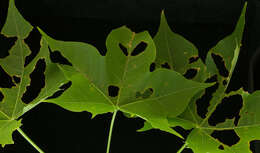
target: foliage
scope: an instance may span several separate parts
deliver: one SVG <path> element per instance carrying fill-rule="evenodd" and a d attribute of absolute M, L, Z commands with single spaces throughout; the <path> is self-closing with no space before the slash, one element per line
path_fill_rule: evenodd
<path fill-rule="evenodd" d="M 0 92 L 2 96 L 0 104 L 0 144 L 4 145 L 13 143 L 12 136 L 12 132 L 19 128 L 22 125 L 20 117 L 25 113 L 37 105 L 42 101 L 51 95 L 57 90 L 60 85 L 64 80 L 64 76 L 55 63 L 52 63 L 49 58 L 49 54 L 48 47 L 46 41 L 42 40 L 40 50 L 36 57 L 32 59 L 29 63 L 25 64 L 25 59 L 30 55 L 31 51 L 28 45 L 24 41 L 29 35 L 33 28 L 29 23 L 25 21 L 16 8 L 14 4 L 14 0 L 10 0 L 8 12 L 8 16 L 5 24 L 1 32 L 1 34 L 8 39 L 15 37 L 16 41 L 9 51 L 7 56 L 0 59 L 0 66 L 2 73 L 6 76 L 1 76 L 2 80 L 0 86 Z M 39 69 L 40 64 L 44 70 L 44 83 L 37 96 L 32 99 L 25 98 L 28 93 L 28 90 L 31 90 L 32 86 L 31 81 L 32 83 L 31 76 L 32 74 Z"/>
<path fill-rule="evenodd" d="M 87 44 L 76 42 L 66 42 L 54 40 L 42 32 L 52 51 L 60 51 L 61 54 L 72 63 L 72 66 L 64 65 L 58 65 L 64 73 L 68 80 L 72 82 L 71 87 L 67 90 L 58 98 L 46 100 L 52 102 L 72 111 L 86 111 L 90 112 L 94 115 L 118 111 L 118 110 L 138 116 L 146 120 L 156 128 L 178 135 L 170 126 L 166 117 L 175 117 L 184 111 L 193 95 L 199 91 L 209 86 L 208 84 L 188 80 L 176 72 L 165 69 L 158 69 L 153 72 L 149 71 L 150 65 L 155 59 L 156 50 L 152 39 L 147 32 L 135 33 L 125 27 L 121 27 L 111 32 L 108 36 L 106 43 L 108 49 L 106 56 L 101 56 L 97 50 L 92 46 Z M 140 43 L 146 43 L 147 45 L 143 52 L 136 55 L 135 50 Z M 114 89 L 117 94 L 112 96 L 110 92 Z M 123 53 L 121 45 L 126 48 L 126 53 Z"/>
<path fill-rule="evenodd" d="M 245 21 L 246 4 L 245 5 L 234 32 L 219 42 L 208 53 L 205 64 L 198 58 L 198 52 L 196 47 L 181 36 L 170 30 L 163 12 L 161 18 L 161 24 L 158 32 L 154 39 L 157 49 L 158 54 L 156 64 L 160 66 L 165 62 L 169 63 L 170 67 L 174 70 L 184 75 L 190 69 L 196 70 L 196 74 L 192 79 L 201 82 L 215 82 L 215 84 L 204 91 L 195 95 L 192 99 L 187 108 L 183 113 L 175 118 L 169 118 L 169 120 L 173 126 L 180 126 L 186 129 L 192 129 L 186 141 L 186 146 L 191 148 L 195 153 L 200 152 L 209 152 L 216 153 L 220 152 L 231 153 L 243 153 L 250 152 L 249 143 L 260 138 L 256 131 L 259 131 L 259 113 L 255 110 L 260 103 L 256 100 L 260 92 L 256 92 L 250 95 L 242 89 L 236 91 L 228 92 L 227 89 L 229 83 L 238 58 Z M 230 110 L 229 114 L 235 113 L 235 115 L 229 116 L 218 122 L 214 122 L 220 109 L 225 105 L 240 105 L 240 112 L 233 112 Z M 234 134 L 234 139 L 238 139 L 235 144 L 225 144 L 221 139 L 216 137 L 214 133 L 230 133 Z M 208 107 L 201 113 L 199 109 L 200 103 L 208 103 Z M 213 89 L 213 92 L 210 99 L 205 99 L 206 93 Z M 153 127 L 147 123 L 141 131 L 149 130 Z M 219 63 L 217 58 L 222 59 Z M 236 104 L 231 102 L 235 100 Z"/>
<path fill-rule="evenodd" d="M 14 0 L 10 0 L 7 20 L 1 32 L 5 38 L 15 38 L 15 43 L 4 57 L 0 57 L 0 67 L 9 85 L 0 83 L 0 93 L 2 97 L 0 103 L 0 145 L 13 144 L 12 132 L 16 130 L 20 131 L 22 115 L 37 105 L 42 102 L 54 103 L 68 110 L 76 112 L 86 111 L 91 112 L 93 116 L 110 112 L 114 114 L 112 119 L 108 142 L 108 153 L 110 144 L 114 120 L 118 111 L 139 117 L 146 121 L 144 127 L 138 131 L 144 131 L 154 128 L 171 133 L 182 138 L 184 137 L 171 127 L 179 126 L 185 129 L 192 129 L 186 140 L 185 144 L 180 151 L 187 147 L 191 148 L 195 153 L 206 152 L 216 153 L 220 152 L 227 153 L 243 153 L 250 152 L 249 143 L 254 140 L 260 139 L 260 135 L 256 132 L 260 130 L 260 115 L 258 111 L 260 91 L 250 94 L 241 89 L 230 92 L 226 90 L 228 86 L 239 55 L 245 20 L 246 4 L 233 33 L 219 42 L 209 51 L 205 61 L 201 60 L 198 55 L 198 49 L 186 39 L 172 31 L 168 25 L 163 11 L 160 26 L 157 35 L 152 39 L 148 32 L 136 33 L 124 26 L 114 30 L 108 35 L 106 42 L 107 52 L 105 56 L 100 55 L 97 49 L 89 44 L 77 42 L 66 42 L 53 39 L 38 28 L 43 37 L 39 53 L 32 59 L 28 61 L 28 57 L 33 53 L 30 48 L 24 41 L 29 35 L 33 28 L 19 13 L 14 4 Z M 33 84 L 32 75 L 41 68 L 43 70 L 42 74 L 43 82 L 36 96 L 32 98 L 25 98 Z M 214 121 L 222 105 L 237 105 L 241 108 L 239 112 L 230 111 L 230 115 L 218 122 Z M 214 134 L 218 132 L 223 133 L 228 132 L 233 133 L 238 140 L 235 144 L 226 144 Z M 52 54 L 59 54 L 63 62 L 52 60 Z M 156 66 L 155 70 L 150 69 L 154 61 Z M 205 104 L 209 103 L 207 108 L 199 108 Z M 209 96 L 209 90 L 213 92 Z M 232 102 L 234 98 L 236 103 Z"/>

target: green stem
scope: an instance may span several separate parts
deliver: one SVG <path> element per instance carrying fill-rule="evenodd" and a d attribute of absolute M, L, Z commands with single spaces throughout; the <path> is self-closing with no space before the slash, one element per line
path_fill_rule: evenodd
<path fill-rule="evenodd" d="M 111 140 L 113 128 L 115 119 L 116 117 L 117 111 L 116 109 L 113 113 L 113 114 L 110 126 L 109 135 L 107 144 L 107 148 L 106 153 L 109 153 L 110 149 Z"/>
<path fill-rule="evenodd" d="M 39 153 L 44 153 L 31 139 L 19 128 L 17 129 L 20 134 L 34 147 Z"/>
<path fill-rule="evenodd" d="M 187 146 L 189 144 L 185 143 L 178 151 L 177 153 L 181 153 Z"/>

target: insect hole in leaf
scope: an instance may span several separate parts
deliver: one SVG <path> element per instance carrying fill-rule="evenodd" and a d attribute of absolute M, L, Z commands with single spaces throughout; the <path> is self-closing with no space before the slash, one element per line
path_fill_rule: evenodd
<path fill-rule="evenodd" d="M 42 88 L 44 88 L 45 84 L 45 77 L 44 73 L 46 68 L 46 64 L 44 59 L 41 59 L 37 61 L 35 68 L 31 74 L 30 73 L 30 78 L 31 80 L 30 85 L 26 87 L 26 91 L 23 95 L 22 97 L 22 101 L 27 104 L 28 104 L 34 100 L 39 94 L 40 93 Z"/>
<path fill-rule="evenodd" d="M 168 62 L 163 63 L 165 64 L 161 64 L 161 66 L 162 68 L 171 69 L 171 67 Z"/>
<path fill-rule="evenodd" d="M 224 144 L 228 145 L 229 146 L 235 145 L 236 144 L 240 141 L 240 137 L 238 136 L 234 130 L 222 130 L 220 131 L 216 130 L 212 132 L 211 136 L 218 140 Z"/>
<path fill-rule="evenodd" d="M 208 107 L 211 105 L 209 103 L 213 97 L 214 92 L 215 93 L 219 86 L 219 82 L 218 84 L 216 81 L 217 81 L 217 75 L 215 75 L 211 77 L 206 80 L 205 83 L 215 82 L 216 82 L 213 86 L 209 87 L 205 89 L 204 95 L 203 95 L 198 99 L 196 101 L 197 110 L 197 114 L 202 118 L 206 118 L 206 115 L 208 111 Z"/>
<path fill-rule="evenodd" d="M 0 43 L 1 45 L 0 58 L 7 58 L 5 57 L 9 56 L 9 51 L 15 43 L 17 41 L 17 37 L 5 37 L 4 35 L 0 34 Z"/>
<path fill-rule="evenodd" d="M 4 98 L 4 96 L 2 92 L 0 90 L 0 102 L 2 102 Z"/>
<path fill-rule="evenodd" d="M 250 141 L 249 145 L 250 143 L 250 149 L 252 152 L 253 153 L 259 153 L 255 151 L 258 151 L 256 149 L 258 145 L 259 147 L 260 143 L 260 140 L 254 140 Z"/>
<path fill-rule="evenodd" d="M 221 144 L 218 148 L 221 150 L 224 150 L 224 146 L 222 145 Z"/>
<path fill-rule="evenodd" d="M 119 92 L 119 87 L 117 86 L 112 85 L 108 86 L 108 92 L 110 97 L 117 97 Z"/>
<path fill-rule="evenodd" d="M 126 57 L 127 55 L 128 57 L 128 52 L 126 47 L 125 47 L 120 43 L 119 42 L 119 46 L 122 51 Z"/>
<path fill-rule="evenodd" d="M 147 43 L 146 43 L 142 41 L 142 42 L 137 45 L 131 53 L 131 56 L 136 56 L 140 54 L 145 51 L 146 47 L 147 47 Z"/>
<path fill-rule="evenodd" d="M 13 79 L 16 84 L 19 84 L 21 80 L 21 78 L 17 76 L 13 76 Z"/>
<path fill-rule="evenodd" d="M 69 81 L 58 88 L 60 89 L 57 91 L 51 96 L 45 99 L 53 99 L 58 97 L 62 95 L 65 91 L 71 87 L 72 83 L 72 81 Z"/>
<path fill-rule="evenodd" d="M 239 113 L 243 105 L 243 101 L 242 96 L 237 94 L 238 95 L 231 95 L 233 96 L 223 98 L 221 103 L 219 104 L 218 105 L 210 117 L 208 121 L 209 125 L 215 126 L 220 123 L 225 122 L 226 119 L 231 119 L 235 118 L 234 123 L 236 126 L 238 123 L 239 117 L 240 119 Z"/>
<path fill-rule="evenodd" d="M 194 57 L 190 57 L 189 60 L 189 64 L 191 64 L 195 62 L 199 59 L 199 56 L 192 56 Z"/>
<path fill-rule="evenodd" d="M 15 85 L 12 80 L 12 78 L 9 74 L 8 76 L 8 73 L 4 71 L 4 70 L 1 66 L 0 64 L 0 77 L 1 75 L 0 84 L 0 88 L 12 88 L 14 85 L 15 87 Z"/>
<path fill-rule="evenodd" d="M 61 54 L 60 51 L 54 50 L 56 51 L 52 51 L 50 48 L 49 46 L 50 58 L 53 63 L 59 63 L 60 64 L 72 66 L 72 63 Z"/>
<path fill-rule="evenodd" d="M 28 37 L 23 41 L 29 46 L 31 53 L 30 55 L 26 56 L 25 61 L 24 67 L 26 67 L 36 56 L 39 53 L 41 45 L 40 44 L 41 39 L 41 35 L 37 29 L 35 28 L 33 28 L 33 29 L 30 33 Z"/>
<path fill-rule="evenodd" d="M 183 76 L 187 79 L 192 79 L 197 75 L 198 69 L 190 68 L 192 69 L 188 69 Z"/>
<path fill-rule="evenodd" d="M 156 66 L 157 65 L 153 62 L 154 63 L 151 63 L 149 70 L 151 72 L 153 72 L 155 70 Z"/>
<path fill-rule="evenodd" d="M 228 77 L 229 76 L 229 72 L 226 67 L 225 64 L 225 62 L 221 56 L 213 53 L 211 53 L 212 59 L 213 57 L 214 62 L 216 65 L 220 75 L 224 77 Z"/>

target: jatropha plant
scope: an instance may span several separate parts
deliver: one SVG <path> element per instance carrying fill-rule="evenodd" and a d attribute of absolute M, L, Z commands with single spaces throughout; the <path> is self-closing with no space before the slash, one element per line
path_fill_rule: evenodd
<path fill-rule="evenodd" d="M 233 33 L 222 40 L 208 52 L 206 60 L 202 61 L 198 55 L 198 49 L 191 43 L 181 36 L 171 31 L 162 11 L 161 21 L 158 33 L 153 39 L 147 31 L 136 33 L 124 26 L 114 30 L 109 34 L 106 41 L 107 52 L 103 57 L 95 47 L 89 44 L 78 42 L 68 42 L 56 40 L 50 37 L 38 28 L 42 36 L 40 50 L 37 55 L 32 56 L 31 49 L 25 42 L 33 28 L 20 14 L 15 6 L 14 0 L 10 0 L 7 19 L 1 33 L 7 39 L 12 39 L 14 42 L 7 53 L 0 57 L 0 63 L 1 79 L 5 79 L 5 83 L 0 82 L 0 142 L 3 146 L 14 143 L 12 139 L 12 133 L 17 130 L 34 146 L 37 151 L 43 152 L 20 128 L 23 115 L 42 102 L 53 103 L 73 112 L 89 111 L 94 117 L 100 114 L 113 113 L 106 152 L 109 153 L 113 127 L 117 112 L 120 111 L 145 120 L 144 127 L 138 131 L 145 131 L 153 128 L 168 132 L 184 139 L 182 135 L 172 128 L 178 126 L 191 130 L 183 146 L 178 152 L 181 153 L 186 148 L 190 148 L 196 153 L 250 153 L 249 143 L 260 138 L 259 132 L 260 128 L 260 115 L 257 109 L 260 105 L 260 92 L 256 91 L 252 95 L 240 89 L 238 91 L 226 92 L 238 58 L 245 21 L 246 3 Z M 231 105 L 234 97 L 241 106 L 239 111 L 216 123 L 214 119 L 219 112 L 222 105 Z M 34 83 L 31 78 L 39 69 L 43 69 L 41 76 L 45 79 L 40 84 L 41 88 L 36 96 L 28 96 Z M 215 137 L 216 132 L 233 132 L 238 139 L 235 144 L 224 144 L 220 138 Z M 49 54 L 58 53 L 66 62 L 58 62 L 53 60 Z M 199 111 L 201 104 L 209 104 L 203 111 Z M 205 98 L 210 89 L 214 91 L 209 98 Z"/>

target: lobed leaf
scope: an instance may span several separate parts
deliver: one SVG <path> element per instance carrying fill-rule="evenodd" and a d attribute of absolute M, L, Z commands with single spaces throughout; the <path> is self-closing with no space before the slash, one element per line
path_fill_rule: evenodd
<path fill-rule="evenodd" d="M 55 40 L 46 35 L 42 30 L 41 32 L 48 43 L 52 51 L 58 51 L 73 64 L 71 66 L 60 64 L 59 67 L 64 73 L 68 81 L 72 82 L 71 87 L 65 91 L 62 95 L 57 98 L 47 100 L 45 101 L 57 104 L 69 110 L 78 112 L 82 111 L 86 111 L 90 112 L 94 115 L 112 112 L 119 110 L 123 112 L 138 116 L 146 120 L 156 128 L 169 132 L 181 137 L 180 135 L 171 128 L 167 118 L 170 117 L 176 117 L 184 111 L 193 95 L 197 92 L 205 88 L 209 87 L 209 84 L 196 82 L 188 80 L 176 72 L 164 69 L 158 69 L 153 72 L 149 72 L 150 64 L 156 59 L 156 51 L 154 43 L 148 32 L 135 33 L 125 27 L 120 27 L 109 34 L 106 41 L 107 53 L 105 56 L 101 56 L 98 52 L 96 48 L 88 44 L 76 42 L 67 42 Z M 141 44 L 145 44 L 141 50 L 137 50 Z"/>
<path fill-rule="evenodd" d="M 25 113 L 37 105 L 43 100 L 48 97 L 54 92 L 56 91 L 59 86 L 64 80 L 64 75 L 54 63 L 52 63 L 49 57 L 49 53 L 46 41 L 41 40 L 41 47 L 39 52 L 33 60 L 25 66 L 25 58 L 30 55 L 31 52 L 29 47 L 24 41 L 29 35 L 33 28 L 21 15 L 15 6 L 14 0 L 10 0 L 9 5 L 8 14 L 6 22 L 0 34 L 7 38 L 16 37 L 17 39 L 16 41 L 9 51 L 8 57 L 0 58 L 0 67 L 3 75 L 1 77 L 2 80 L 9 80 L 8 84 L 0 84 L 0 92 L 2 96 L 0 103 L 0 144 L 4 145 L 13 143 L 12 136 L 12 132 L 21 126 L 21 120 L 16 120 L 19 118 Z M 26 94 L 30 94 L 27 90 L 35 90 L 30 88 L 32 83 L 31 76 L 36 73 L 35 70 L 39 71 L 39 65 L 41 65 L 44 70 L 42 75 L 43 79 L 43 85 L 35 97 L 31 97 L 28 99 L 24 98 Z M 42 78 L 36 78 L 35 82 L 37 83 L 37 81 Z"/>
<path fill-rule="evenodd" d="M 198 99 L 202 99 L 208 88 L 203 92 L 198 92 L 192 99 L 186 110 L 180 115 L 174 118 L 168 118 L 174 121 L 172 126 L 181 126 L 186 129 L 193 129 L 187 138 L 186 143 L 195 153 L 200 152 L 208 152 L 217 153 L 221 152 L 226 153 L 243 153 L 250 152 L 249 143 L 260 138 L 257 133 L 260 127 L 259 120 L 259 114 L 257 110 L 259 92 L 256 92 L 250 95 L 241 89 L 234 92 L 226 93 L 227 88 L 237 61 L 239 53 L 245 21 L 246 3 L 234 31 L 231 35 L 222 40 L 208 52 L 205 65 L 198 58 L 195 62 L 189 63 L 188 59 L 198 56 L 197 48 L 182 37 L 172 32 L 167 24 L 164 14 L 162 12 L 161 24 L 158 32 L 154 39 L 158 50 L 158 55 L 157 62 L 160 64 L 166 61 L 170 64 L 173 69 L 183 74 L 185 72 L 191 67 L 196 67 L 200 70 L 193 79 L 202 82 L 210 80 L 216 83 L 213 87 L 217 89 L 209 100 L 209 106 L 204 115 L 198 114 Z M 241 97 L 242 107 L 237 117 L 227 118 L 213 126 L 212 120 L 216 119 L 214 116 L 220 107 L 224 104 L 232 104 L 227 99 L 233 96 Z M 229 132 L 233 133 L 238 140 L 233 144 L 225 144 L 221 139 L 214 136 L 216 132 L 224 133 Z M 148 130 L 153 128 L 146 123 L 146 124 L 142 130 Z M 200 63 L 194 66 L 196 62 Z M 203 103 L 207 103 L 207 101 L 202 101 Z M 179 118 L 182 121 L 178 122 Z"/>

